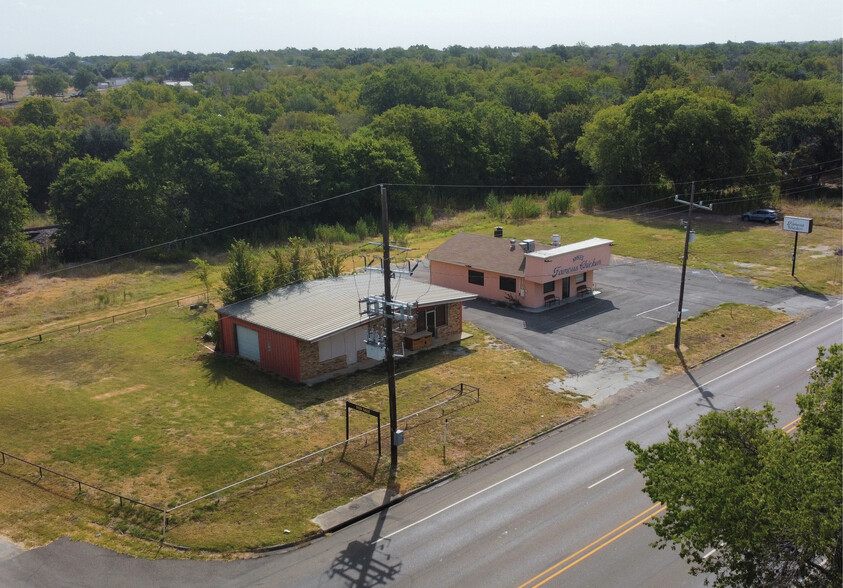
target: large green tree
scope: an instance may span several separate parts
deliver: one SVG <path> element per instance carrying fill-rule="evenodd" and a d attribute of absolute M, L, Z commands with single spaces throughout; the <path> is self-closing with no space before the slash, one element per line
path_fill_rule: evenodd
<path fill-rule="evenodd" d="M 623 105 L 604 109 L 584 126 L 584 133 L 577 143 L 577 149 L 604 185 L 655 184 L 686 184 L 694 180 L 724 179 L 719 185 L 724 187 L 741 181 L 732 179 L 747 173 L 753 161 L 755 146 L 753 142 L 755 131 L 749 115 L 736 106 L 720 98 L 703 96 L 686 89 L 671 89 L 640 94 Z"/>
<path fill-rule="evenodd" d="M 62 130 L 54 126 L 43 128 L 32 123 L 8 128 L 0 128 L 0 142 L 4 143 L 8 152 L 8 156 L 27 186 L 27 199 L 32 207 L 41 212 L 46 210 L 49 200 L 49 185 L 58 175 L 60 169 L 74 154 L 74 133 Z"/>
<path fill-rule="evenodd" d="M 7 75 L 0 75 L 0 93 L 3 93 L 5 95 L 7 100 L 12 100 L 15 90 L 15 83 L 11 76 Z"/>
<path fill-rule="evenodd" d="M 796 397 L 802 419 L 792 436 L 775 427 L 774 408 L 769 404 L 759 412 L 745 409 L 708 413 L 684 431 L 671 427 L 667 440 L 644 449 L 630 441 L 626 445 L 635 455 L 635 467 L 645 478 L 644 491 L 655 501 L 661 502 L 668 510 L 651 524 L 658 536 L 656 547 L 678 547 L 680 556 L 690 564 L 692 573 L 714 574 L 716 586 L 753 587 L 784 586 L 840 586 L 843 578 L 843 468 L 840 454 L 843 441 L 843 381 L 843 346 L 836 344 L 827 351 L 820 348 L 817 364 L 806 392 Z"/>
<path fill-rule="evenodd" d="M 23 269 L 27 262 L 28 250 L 26 237 L 22 231 L 29 212 L 25 196 L 26 186 L 10 162 L 1 143 L 0 146 L 0 279 Z"/>
<path fill-rule="evenodd" d="M 152 244 L 162 237 L 167 224 L 165 211 L 155 192 L 133 180 L 127 167 L 122 161 L 104 162 L 87 156 L 83 159 L 72 159 L 63 167 L 54 183 L 50 186 L 51 202 L 50 211 L 59 228 L 55 247 L 67 259 L 96 258 L 119 254 Z"/>
<path fill-rule="evenodd" d="M 40 96 L 51 97 L 63 93 L 69 85 L 70 79 L 64 72 L 58 71 L 52 71 L 34 76 L 29 83 L 34 88 L 34 93 Z"/>

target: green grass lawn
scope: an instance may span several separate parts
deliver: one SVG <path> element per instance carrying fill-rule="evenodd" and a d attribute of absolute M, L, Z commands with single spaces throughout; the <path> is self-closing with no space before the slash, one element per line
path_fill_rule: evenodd
<path fill-rule="evenodd" d="M 664 326 L 658 330 L 616 347 L 621 354 L 631 359 L 638 357 L 657 360 L 668 373 L 695 366 L 705 360 L 794 320 L 789 315 L 766 308 L 730 303 L 725 303 L 716 308 L 702 313 L 683 322 L 681 332 L 681 353 L 677 353 L 674 347 L 675 339 L 675 325 Z"/>
<path fill-rule="evenodd" d="M 36 343 L 0 348 L 0 369 L 5 374 L 3 403 L 0 407 L 0 449 L 65 474 L 155 506 L 170 507 L 345 439 L 345 398 L 388 414 L 385 373 L 379 368 L 310 387 L 288 383 L 239 360 L 214 356 L 198 341 L 203 318 L 185 309 L 168 309 L 134 321 Z M 584 412 L 578 398 L 551 391 L 545 384 L 564 375 L 563 369 L 539 362 L 525 353 L 503 345 L 476 329 L 471 339 L 398 362 L 398 415 L 407 415 L 440 401 L 433 396 L 461 382 L 481 386 L 481 402 L 460 401 L 402 425 L 408 433 L 394 487 L 403 491 Z M 374 436 L 351 447 L 342 460 L 338 451 L 327 455 L 324 465 L 311 463 L 260 482 L 223 495 L 220 505 L 208 501 L 175 514 L 167 538 L 175 543 L 225 550 L 240 550 L 299 539 L 316 530 L 309 518 L 387 483 L 388 456 L 378 461 Z M 55 492 L 54 513 L 38 517 L 21 507 L 0 510 L 0 533 L 41 543 L 55 538 L 61 529 L 74 528 L 88 540 L 98 543 L 91 522 L 154 537 L 160 523 L 154 516 L 133 527 L 87 492 L 100 511 L 64 509 L 58 505 L 75 496 L 75 486 L 46 477 L 38 484 Z M 38 475 L 32 467 L 3 468 L 19 477 L 0 476 L 0 504 L 16 500 L 15 486 Z M 448 464 L 441 463 L 442 417 L 449 418 Z M 352 415 L 353 433 L 373 427 L 375 422 Z M 88 518 L 78 525 L 56 520 L 71 514 Z"/>
<path fill-rule="evenodd" d="M 287 383 L 238 360 L 214 356 L 199 340 L 206 317 L 169 305 L 138 318 L 0 348 L 3 395 L 0 405 L 0 449 L 149 504 L 170 507 L 344 439 L 346 398 L 388 415 L 385 373 L 379 368 L 309 387 Z M 394 488 L 402 492 L 584 412 L 576 396 L 551 392 L 546 384 L 565 375 L 563 369 L 542 363 L 466 324 L 472 338 L 398 362 L 398 409 L 402 416 L 436 403 L 435 395 L 460 382 L 481 386 L 481 403 L 462 401 L 409 423 Z M 167 540 L 189 546 L 235 551 L 301 539 L 316 530 L 310 518 L 387 483 L 388 456 L 378 460 L 373 437 L 350 447 L 344 456 L 334 451 L 321 463 L 287 471 L 175 514 Z M 0 341 L 91 320 L 201 291 L 185 264 L 156 265 L 127 261 L 101 267 L 93 266 L 50 277 L 31 277 L 1 286 Z M 0 469 L 0 533 L 31 546 L 67 535 L 137 555 L 161 555 L 133 535 L 156 537 L 160 520 L 139 512 L 115 511 L 113 501 L 101 501 L 90 490 L 77 497 L 77 487 L 11 462 Z M 793 235 L 776 226 L 742 224 L 735 219 L 700 215 L 689 264 L 755 279 L 760 285 L 788 285 L 839 296 L 841 228 L 832 215 L 801 240 L 795 281 L 789 274 Z M 647 221 L 581 214 L 515 224 L 496 221 L 483 212 L 470 212 L 412 231 L 407 237 L 419 258 L 459 230 L 489 234 L 501 223 L 505 237 L 548 239 L 556 232 L 568 243 L 596 236 L 615 240 L 614 254 L 680 263 L 685 234 L 675 218 Z M 683 359 L 690 365 L 781 323 L 787 317 L 761 309 L 728 305 L 685 322 Z M 669 329 L 622 348 L 620 352 L 656 358 L 667 367 L 678 365 Z M 442 424 L 449 418 L 447 463 L 442 462 Z M 352 433 L 374 426 L 355 414 Z"/>

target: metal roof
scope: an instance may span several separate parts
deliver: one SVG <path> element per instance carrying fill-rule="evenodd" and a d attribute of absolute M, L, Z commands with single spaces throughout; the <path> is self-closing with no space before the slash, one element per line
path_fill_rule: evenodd
<path fill-rule="evenodd" d="M 370 317 L 360 314 L 362 309 L 359 300 L 369 296 L 384 296 L 383 276 L 375 273 L 368 273 L 304 282 L 280 288 L 258 297 L 225 306 L 217 310 L 218 315 L 235 317 L 241 320 L 306 341 L 314 342 L 350 328 L 371 321 Z M 475 299 L 476 295 L 403 278 L 393 280 L 391 289 L 393 300 L 427 306 Z"/>
<path fill-rule="evenodd" d="M 550 258 L 559 255 L 568 254 L 599 246 L 610 245 L 614 242 L 611 240 L 599 238 L 592 238 L 590 239 L 561 246 L 549 249 L 528 253 L 527 256 L 542 258 Z"/>

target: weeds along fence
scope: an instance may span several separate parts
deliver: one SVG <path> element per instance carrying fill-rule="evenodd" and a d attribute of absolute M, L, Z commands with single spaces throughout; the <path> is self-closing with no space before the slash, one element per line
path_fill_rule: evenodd
<path fill-rule="evenodd" d="M 11 340 L 0 342 L 0 347 L 29 342 L 41 342 L 47 337 L 65 333 L 78 334 L 85 330 L 89 330 L 99 326 L 111 325 L 116 324 L 118 320 L 123 321 L 145 317 L 152 312 L 167 307 L 195 306 L 201 304 L 208 305 L 208 295 L 204 293 L 194 294 L 167 301 L 106 316 L 101 318 L 26 336 Z"/>
<path fill-rule="evenodd" d="M 160 524 L 160 541 L 165 540 L 168 527 L 179 521 L 179 513 L 190 507 L 197 508 L 203 503 L 213 502 L 216 506 L 223 498 L 238 499 L 289 478 L 298 472 L 302 472 L 316 464 L 324 465 L 326 461 L 341 460 L 351 451 L 365 449 L 378 443 L 379 438 L 389 438 L 390 429 L 388 422 L 379 427 L 375 427 L 323 448 L 184 502 L 165 507 L 152 505 L 105 489 L 1 451 L 2 461 L 0 467 L 5 467 L 12 460 L 38 470 L 37 485 L 45 479 L 45 472 L 55 476 L 65 482 L 69 482 L 78 489 L 76 497 L 83 497 L 87 488 L 119 502 L 120 511 L 116 514 L 125 519 L 131 518 L 142 528 L 148 528 L 152 523 L 152 517 Z M 417 411 L 399 418 L 398 425 L 406 431 L 423 426 L 444 416 L 448 410 L 455 411 L 464 407 L 464 403 L 480 403 L 480 388 L 461 383 L 430 397 L 431 401 L 450 393 L 447 397 Z M 147 516 L 126 510 L 127 505 L 146 509 Z M 437 409 L 442 411 L 436 416 Z"/>

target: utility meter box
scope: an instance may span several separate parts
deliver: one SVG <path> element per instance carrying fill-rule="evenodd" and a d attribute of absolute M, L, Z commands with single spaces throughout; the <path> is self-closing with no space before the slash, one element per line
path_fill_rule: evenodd
<path fill-rule="evenodd" d="M 395 431 L 394 438 L 394 443 L 395 447 L 403 445 L 404 441 L 404 431 L 400 429 L 399 429 Z"/>

